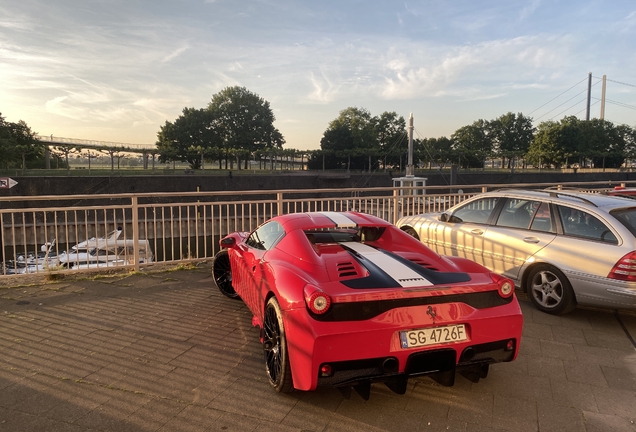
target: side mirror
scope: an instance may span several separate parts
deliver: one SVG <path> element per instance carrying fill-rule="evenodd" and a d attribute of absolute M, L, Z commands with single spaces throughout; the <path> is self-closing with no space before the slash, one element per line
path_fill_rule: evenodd
<path fill-rule="evenodd" d="M 443 213 L 439 216 L 439 220 L 442 222 L 448 222 L 449 220 L 449 215 L 447 213 Z"/>
<path fill-rule="evenodd" d="M 234 238 L 232 237 L 226 237 L 220 240 L 220 244 L 221 248 L 230 248 L 235 246 L 236 242 Z"/>

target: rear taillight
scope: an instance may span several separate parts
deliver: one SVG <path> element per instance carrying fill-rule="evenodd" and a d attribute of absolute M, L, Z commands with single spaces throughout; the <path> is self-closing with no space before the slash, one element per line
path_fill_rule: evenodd
<path fill-rule="evenodd" d="M 499 295 L 503 298 L 508 298 L 513 294 L 514 290 L 514 283 L 509 279 L 503 276 L 496 273 L 490 273 L 492 280 L 498 285 L 498 289 Z"/>
<path fill-rule="evenodd" d="M 311 285 L 307 285 L 304 290 L 305 296 L 305 301 L 308 307 L 313 313 L 318 315 L 326 313 L 329 309 L 331 304 L 331 299 L 329 295 L 315 287 Z"/>
<path fill-rule="evenodd" d="M 610 272 L 607 277 L 613 279 L 629 281 L 636 281 L 636 251 L 632 251 L 621 258 L 614 266 Z"/>

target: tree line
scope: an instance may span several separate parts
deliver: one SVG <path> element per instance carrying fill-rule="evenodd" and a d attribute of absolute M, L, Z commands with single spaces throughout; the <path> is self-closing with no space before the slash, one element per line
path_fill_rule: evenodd
<path fill-rule="evenodd" d="M 454 163 L 463 168 L 484 168 L 488 161 L 500 160 L 499 166 L 506 168 L 531 165 L 535 167 L 553 168 L 572 167 L 620 167 L 628 159 L 636 158 L 636 130 L 626 125 L 615 125 L 609 121 L 598 119 L 586 121 L 570 116 L 558 121 L 543 121 L 535 129 L 531 118 L 519 113 L 508 112 L 493 120 L 481 119 L 460 128 L 448 137 L 414 139 L 414 161 L 420 165 L 443 168 Z M 371 169 L 380 167 L 398 169 L 405 166 L 408 149 L 408 141 L 404 118 L 393 112 L 386 112 L 374 118 L 366 109 L 350 107 L 340 112 L 339 116 L 330 123 L 321 140 L 321 149 L 312 153 L 309 164 L 310 169 Z"/>
<path fill-rule="evenodd" d="M 1 168 L 7 169 L 12 168 L 20 168 L 23 170 L 28 167 L 44 168 L 44 146 L 36 139 L 36 135 L 23 120 L 16 122 L 9 122 L 0 114 L 0 154 Z"/>
<path fill-rule="evenodd" d="M 273 157 L 300 158 L 308 157 L 308 169 L 340 169 L 371 170 L 379 168 L 400 169 L 406 165 L 408 143 L 405 118 L 396 113 L 386 111 L 375 117 L 365 108 L 348 107 L 329 123 L 321 138 L 319 150 L 282 149 L 285 139 L 273 125 L 275 118 L 269 103 L 243 87 L 228 87 L 212 97 L 207 107 L 201 109 L 184 108 L 182 114 L 173 122 L 167 121 L 159 130 L 157 145 L 161 162 L 180 161 L 189 163 L 192 168 L 200 168 L 206 160 L 218 160 L 220 166 L 231 169 L 236 165 L 247 169 L 248 160 L 258 161 L 262 169 L 265 160 L 273 161 Z M 620 167 L 627 159 L 636 158 L 636 132 L 634 128 L 598 119 L 583 121 L 573 117 L 566 117 L 559 121 L 544 121 L 534 128 L 532 118 L 519 113 L 509 112 L 491 120 L 481 119 L 458 129 L 449 137 L 425 138 L 417 137 L 414 141 L 414 159 L 419 166 L 427 165 L 442 168 L 454 163 L 463 168 L 485 167 L 487 161 L 500 160 L 500 167 L 528 166 L 561 168 L 573 166 Z"/>
<path fill-rule="evenodd" d="M 408 142 L 405 119 L 396 113 L 386 111 L 375 117 L 365 108 L 348 107 L 329 123 L 322 136 L 319 150 L 284 149 L 285 139 L 274 125 L 275 118 L 269 102 L 244 87 L 227 87 L 213 96 L 207 106 L 199 109 L 186 107 L 174 121 L 167 121 L 158 129 L 156 145 L 160 163 L 185 162 L 193 169 L 203 168 L 206 161 L 218 161 L 219 167 L 245 169 L 251 161 L 263 169 L 275 159 L 289 162 L 307 158 L 308 169 L 352 169 L 356 170 L 401 169 L 406 165 Z M 414 138 L 414 160 L 416 165 L 443 168 L 452 164 L 465 168 L 483 168 L 489 161 L 500 160 L 499 166 L 508 168 L 531 165 L 535 167 L 620 167 L 628 159 L 636 159 L 636 128 L 599 119 L 584 121 L 573 116 L 557 121 L 544 121 L 534 128 L 532 118 L 519 113 L 509 112 L 491 120 L 481 119 L 458 129 L 448 137 L 427 138 L 419 137 Z M 44 146 L 24 121 L 8 122 L 0 115 L 0 160 L 5 168 L 44 168 Z M 53 154 L 57 162 L 68 169 L 68 155 L 81 149 L 59 148 Z M 118 149 L 99 149 L 111 155 L 111 169 Z"/>

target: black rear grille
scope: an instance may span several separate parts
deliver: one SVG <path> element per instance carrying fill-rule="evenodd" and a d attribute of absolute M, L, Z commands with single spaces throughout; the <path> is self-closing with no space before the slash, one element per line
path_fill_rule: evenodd
<path fill-rule="evenodd" d="M 358 272 L 357 272 L 356 268 L 352 262 L 344 262 L 340 263 L 337 263 L 337 268 L 338 274 L 340 278 L 349 277 L 355 277 L 359 276 Z"/>
<path fill-rule="evenodd" d="M 511 303 L 514 297 L 514 295 L 503 299 L 495 289 L 491 291 L 460 294 L 438 295 L 433 296 L 401 299 L 382 300 L 361 302 L 339 303 L 332 304 L 330 310 L 326 313 L 321 315 L 317 315 L 310 312 L 313 318 L 319 321 L 356 321 L 367 320 L 393 309 L 407 307 L 439 304 L 452 303 L 463 303 L 477 309 L 482 309 L 499 306 Z"/>
<path fill-rule="evenodd" d="M 416 258 L 414 259 L 410 259 L 410 261 L 427 269 L 434 271 L 438 271 L 440 270 L 436 267 L 420 259 Z"/>

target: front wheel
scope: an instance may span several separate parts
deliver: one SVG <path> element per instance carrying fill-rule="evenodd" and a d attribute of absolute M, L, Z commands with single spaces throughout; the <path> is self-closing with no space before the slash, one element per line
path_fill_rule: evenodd
<path fill-rule="evenodd" d="M 212 273 L 216 284 L 221 293 L 230 298 L 236 299 L 240 298 L 235 291 L 232 284 L 232 275 L 228 251 L 224 249 L 216 253 L 212 266 Z"/>
<path fill-rule="evenodd" d="M 277 392 L 288 393 L 294 390 L 288 354 L 285 329 L 279 304 L 275 297 L 271 297 L 267 303 L 263 323 L 263 343 L 265 366 L 267 375 L 270 383 Z"/>
<path fill-rule="evenodd" d="M 576 300 L 570 283 L 566 276 L 559 270 L 552 266 L 545 264 L 540 264 L 533 268 L 530 272 L 527 279 L 527 290 L 532 303 L 540 310 L 544 312 L 557 315 L 566 313 L 572 311 L 576 306 Z"/>
<path fill-rule="evenodd" d="M 419 236 L 415 230 L 416 229 L 414 229 L 410 227 L 403 227 L 402 230 L 403 231 L 419 241 L 420 240 Z"/>

